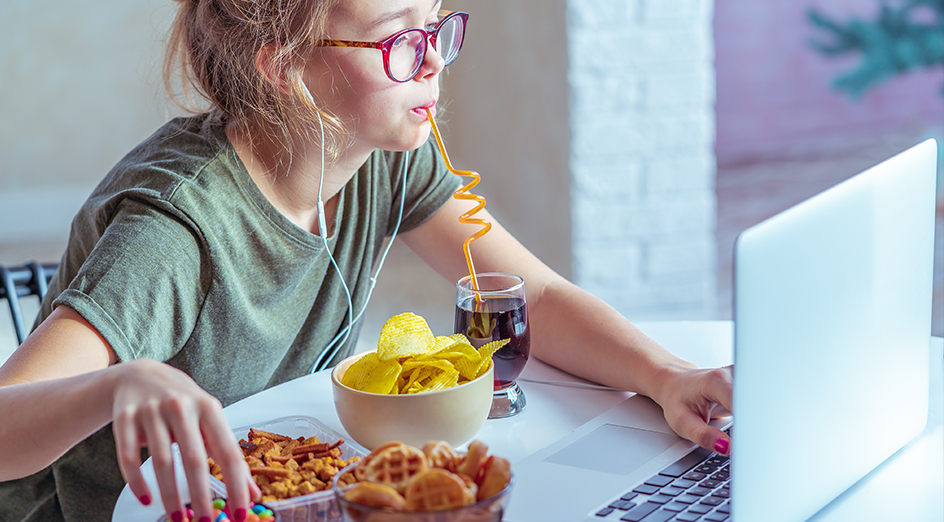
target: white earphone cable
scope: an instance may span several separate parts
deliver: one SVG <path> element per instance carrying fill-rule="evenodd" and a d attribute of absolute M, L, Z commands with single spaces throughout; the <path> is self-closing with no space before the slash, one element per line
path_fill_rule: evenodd
<path fill-rule="evenodd" d="M 404 156 L 401 170 L 404 183 L 401 192 L 401 204 L 399 209 L 397 222 L 390 238 L 381 256 L 377 267 L 374 273 L 370 278 L 370 283 L 364 303 L 359 312 L 353 319 L 327 346 L 317 360 L 312 369 L 311 373 L 324 369 L 328 363 L 333 359 L 337 352 L 344 343 L 344 341 L 338 342 L 342 335 L 346 337 L 349 334 L 353 324 L 360 320 L 368 305 L 374 289 L 376 285 L 378 276 L 382 268 L 388 253 L 392 246 L 402 222 L 403 211 L 405 206 L 405 196 L 406 192 L 405 183 L 407 179 L 407 172 L 406 165 L 408 161 L 408 152 L 404 152 Z"/>
<path fill-rule="evenodd" d="M 322 191 L 325 172 L 324 131 L 322 116 L 319 110 L 318 115 L 322 142 L 321 153 L 321 173 L 319 182 L 317 207 L 318 213 L 319 230 L 324 246 L 325 250 L 329 257 L 331 263 L 338 275 L 345 293 L 348 307 L 348 324 L 343 330 L 345 342 L 353 324 L 353 305 L 350 291 L 341 271 L 335 259 L 332 254 L 328 243 L 327 234 L 326 218 L 322 196 Z M 317 368 L 323 364 L 323 357 L 319 357 L 314 367 Z M 322 353 L 322 356 L 331 349 L 331 343 Z M 332 344 L 342 336 L 338 335 L 332 342 Z M 343 346 L 344 342 L 342 340 L 337 346 Z"/>
<path fill-rule="evenodd" d="M 401 198 L 397 221 L 391 236 L 381 256 L 377 267 L 373 275 L 369 278 L 370 283 L 364 303 L 357 315 L 354 317 L 351 293 L 338 265 L 330 251 L 327 239 L 327 233 L 326 220 L 323 201 L 321 196 L 325 169 L 324 148 L 324 130 L 322 118 L 319 111 L 318 115 L 322 141 L 321 154 L 321 178 L 319 182 L 318 199 L 318 208 L 319 230 L 327 253 L 344 289 L 348 305 L 348 323 L 328 344 L 317 358 L 309 373 L 313 373 L 325 369 L 348 339 L 355 323 L 361 318 L 365 311 L 377 282 L 377 278 L 382 268 L 388 253 L 396 237 L 402 222 L 407 184 L 409 151 L 404 152 L 401 162 Z M 305 90 L 310 100 L 314 103 L 306 85 Z"/>

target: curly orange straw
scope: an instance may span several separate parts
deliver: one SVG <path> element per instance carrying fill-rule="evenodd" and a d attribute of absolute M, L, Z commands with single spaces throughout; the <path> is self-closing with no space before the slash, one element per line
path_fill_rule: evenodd
<path fill-rule="evenodd" d="M 477 301 L 481 301 L 478 283 L 470 248 L 470 243 L 483 236 L 490 230 L 492 225 L 488 220 L 471 217 L 486 206 L 486 199 L 482 196 L 469 193 L 471 189 L 477 185 L 481 179 L 479 174 L 473 171 L 462 171 L 454 169 L 450 162 L 437 126 L 430 111 L 427 107 L 426 112 L 438 145 L 447 168 L 451 173 L 461 177 L 473 177 L 472 181 L 454 192 L 454 198 L 478 202 L 474 208 L 460 215 L 459 222 L 465 224 L 476 224 L 481 225 L 482 229 L 468 237 L 464 242 L 463 247 Z"/>

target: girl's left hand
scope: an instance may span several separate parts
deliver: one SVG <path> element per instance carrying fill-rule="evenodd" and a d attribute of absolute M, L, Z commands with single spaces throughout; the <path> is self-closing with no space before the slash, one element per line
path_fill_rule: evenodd
<path fill-rule="evenodd" d="M 729 455 L 731 442 L 730 437 L 721 430 L 707 424 L 711 419 L 730 416 L 732 411 L 733 365 L 720 368 L 710 369 L 672 368 L 660 384 L 660 392 L 651 397 L 663 408 L 666 420 L 677 434 L 696 443 L 703 448 L 724 455 Z"/>

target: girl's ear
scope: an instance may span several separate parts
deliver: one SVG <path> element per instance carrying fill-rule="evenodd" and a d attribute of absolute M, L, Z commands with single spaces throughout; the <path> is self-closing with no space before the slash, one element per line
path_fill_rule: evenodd
<path fill-rule="evenodd" d="M 255 67 L 262 77 L 282 93 L 288 93 L 290 90 L 287 76 L 288 60 L 283 56 L 279 56 L 276 48 L 274 44 L 269 44 L 260 48 L 255 57 Z"/>

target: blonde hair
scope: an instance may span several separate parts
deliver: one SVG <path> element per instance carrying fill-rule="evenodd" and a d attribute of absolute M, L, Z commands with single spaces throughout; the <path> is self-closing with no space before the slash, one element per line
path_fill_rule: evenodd
<path fill-rule="evenodd" d="M 339 119 L 319 108 L 308 96 L 301 77 L 307 58 L 324 35 L 328 15 L 339 0 L 176 0 L 181 4 L 169 34 L 164 69 L 165 88 L 178 106 L 190 112 L 203 112 L 194 108 L 191 93 L 195 92 L 221 113 L 224 121 L 237 123 L 251 143 L 255 143 L 254 130 L 260 130 L 268 134 L 267 138 L 283 144 L 284 160 L 291 161 L 294 140 L 319 138 L 319 113 L 324 123 L 325 154 L 335 159 L 350 139 Z M 258 67 L 260 51 L 267 48 L 268 65 L 264 65 L 275 77 L 268 77 Z M 180 77 L 183 101 L 173 88 L 175 73 Z"/>

